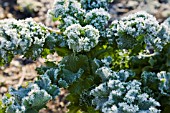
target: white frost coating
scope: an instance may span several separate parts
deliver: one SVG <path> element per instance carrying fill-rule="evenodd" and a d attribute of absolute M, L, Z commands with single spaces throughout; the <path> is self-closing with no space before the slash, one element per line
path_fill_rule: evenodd
<path fill-rule="evenodd" d="M 89 51 L 93 48 L 98 44 L 98 40 L 100 35 L 99 36 L 99 31 L 92 26 L 91 25 L 87 25 L 84 27 L 80 26 L 82 25 L 76 24 L 72 24 L 74 25 L 69 26 L 64 33 L 67 37 L 68 38 L 67 41 L 69 48 L 73 50 L 75 52 L 80 52 L 84 51 L 88 52 Z"/>
<path fill-rule="evenodd" d="M 82 7 L 88 11 L 93 9 L 96 8 L 101 8 L 108 9 L 108 2 L 111 0 L 80 0 Z"/>
<path fill-rule="evenodd" d="M 117 20 L 112 22 L 112 30 L 114 34 L 114 36 L 118 36 L 119 38 L 116 40 L 119 47 L 123 49 L 132 48 L 137 44 L 141 42 L 145 42 L 147 45 L 151 45 L 151 43 L 153 43 L 157 37 L 158 32 L 160 28 L 159 24 L 155 17 L 145 12 L 141 11 L 142 12 L 136 12 L 138 13 L 131 14 L 126 17 L 125 17 L 118 21 Z"/>
<path fill-rule="evenodd" d="M 107 81 L 102 83 L 101 84 L 92 90 L 91 89 L 90 95 L 94 96 L 94 99 L 92 100 L 92 104 L 96 106 L 96 109 L 100 110 L 104 113 L 151 113 L 160 113 L 160 110 L 155 107 L 160 106 L 160 103 L 158 102 L 149 95 L 144 91 L 141 88 L 142 83 L 136 80 L 125 82 L 127 81 L 122 81 L 124 76 L 119 76 L 123 74 L 123 72 L 122 70 L 117 73 L 112 72 L 113 74 L 112 76 L 116 76 L 114 74 L 115 74 L 120 77 L 115 78 L 115 77 L 112 78 L 110 75 L 110 79 L 108 78 L 109 79 L 104 81 Z M 124 73 L 125 77 L 127 74 L 127 73 L 125 70 Z M 104 73 L 99 73 L 102 74 Z"/>
<path fill-rule="evenodd" d="M 98 8 L 100 9 L 94 9 L 88 12 L 85 16 L 85 20 L 87 23 L 88 24 L 92 25 L 99 30 L 103 29 L 101 30 L 103 30 L 108 23 L 108 21 L 110 18 L 110 14 L 102 8 Z"/>
<path fill-rule="evenodd" d="M 10 56 L 5 53 L 9 53 L 12 55 L 20 54 L 28 56 L 31 55 L 32 58 L 37 58 L 35 57 L 39 56 L 42 51 L 43 46 L 45 42 L 45 40 L 47 36 L 48 31 L 46 30 L 44 25 L 40 24 L 38 24 L 30 18 L 24 20 L 20 20 L 10 19 L 0 20 L 0 49 L 1 49 L 0 53 L 0 57 L 4 59 L 7 63 L 8 61 L 8 57 Z M 27 54 L 28 51 L 29 51 L 32 50 L 32 54 Z"/>
<path fill-rule="evenodd" d="M 102 15 L 107 17 L 110 18 L 110 14 L 102 8 L 98 8 L 100 9 L 94 9 L 87 13 L 85 17 L 88 18 L 93 16 L 93 14 L 98 15 L 96 16 Z"/>
<path fill-rule="evenodd" d="M 60 29 L 64 29 L 64 30 L 69 26 L 72 24 L 77 24 L 80 22 L 78 21 L 83 21 L 85 12 L 86 11 L 81 8 L 81 4 L 75 0 L 56 0 L 53 7 L 50 11 L 49 13 L 52 15 L 52 18 L 61 18 L 59 19 L 60 23 L 58 26 Z"/>
<path fill-rule="evenodd" d="M 157 34 L 157 32 L 159 28 L 159 24 L 155 17 L 154 16 L 142 11 L 140 12 L 138 12 L 134 14 L 128 15 L 128 16 L 121 19 L 123 23 L 122 23 L 124 26 L 124 30 L 128 32 L 127 33 L 135 37 L 139 35 L 144 33 L 148 35 L 149 37 L 156 36 Z"/>

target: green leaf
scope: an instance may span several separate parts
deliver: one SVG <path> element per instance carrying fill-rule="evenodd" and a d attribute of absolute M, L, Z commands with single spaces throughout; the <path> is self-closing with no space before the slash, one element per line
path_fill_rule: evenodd
<path fill-rule="evenodd" d="M 36 113 L 40 112 L 35 109 L 31 108 L 29 109 L 28 109 L 24 112 L 27 113 Z"/>
<path fill-rule="evenodd" d="M 23 105 L 25 106 L 26 110 L 30 111 L 32 109 L 36 111 L 38 111 L 43 108 L 46 107 L 46 103 L 50 100 L 51 100 L 51 96 L 47 94 L 48 93 L 43 90 L 40 90 L 35 92 L 31 95 L 29 95 L 29 98 L 25 98 L 23 101 Z"/>
<path fill-rule="evenodd" d="M 15 90 L 15 89 L 11 87 L 10 90 L 10 94 L 15 97 L 17 102 L 21 103 L 22 99 L 29 94 L 27 93 L 32 89 L 30 88 L 25 88 L 19 87 L 18 90 Z"/>
<path fill-rule="evenodd" d="M 78 113 L 79 111 L 79 107 L 77 106 L 70 106 L 72 105 L 68 106 L 69 110 L 68 113 Z"/>
<path fill-rule="evenodd" d="M 170 48 L 168 48 L 168 51 L 166 55 L 167 57 L 166 65 L 169 66 L 170 66 Z M 170 47 L 170 46 L 169 45 L 169 47 Z"/>
<path fill-rule="evenodd" d="M 81 77 L 84 71 L 85 70 L 83 70 L 80 68 L 77 73 L 74 73 L 66 69 L 64 69 L 62 70 L 63 74 L 62 75 L 62 79 L 66 81 L 68 84 L 72 84 L 74 82 L 79 78 Z"/>
<path fill-rule="evenodd" d="M 46 61 L 45 63 L 47 67 L 58 67 L 55 63 L 50 61 Z"/>
<path fill-rule="evenodd" d="M 162 94 L 170 96 L 170 89 L 169 91 L 170 87 L 170 73 L 169 72 L 161 71 L 161 72 L 157 74 L 159 81 L 159 90 L 160 90 Z"/>
<path fill-rule="evenodd" d="M 154 59 L 152 58 L 154 57 L 150 57 L 149 62 L 152 67 L 154 66 L 157 61 Z"/>
<path fill-rule="evenodd" d="M 170 109 L 170 106 L 166 106 L 162 113 L 169 113 Z"/>
<path fill-rule="evenodd" d="M 44 48 L 41 54 L 42 57 L 45 58 L 47 58 L 45 57 L 51 53 L 50 49 Z"/>
<path fill-rule="evenodd" d="M 45 74 L 40 76 L 39 78 L 40 79 L 35 82 L 41 89 L 42 89 L 47 91 L 48 93 L 49 94 L 54 98 L 59 95 L 60 91 L 60 90 L 58 86 L 54 84 L 55 83 L 57 79 L 56 80 L 57 76 L 57 72 L 56 74 L 54 69 L 52 69 L 50 70 L 48 70 Z M 50 72 L 51 71 L 52 71 L 51 74 L 52 72 L 52 74 L 48 76 L 48 75 Z M 53 84 L 52 83 L 51 81 L 53 81 Z"/>
<path fill-rule="evenodd" d="M 66 56 L 72 53 L 73 52 L 68 49 L 69 48 L 61 47 L 63 48 L 59 47 L 57 47 L 55 48 L 57 53 L 58 53 L 59 56 Z"/>
<path fill-rule="evenodd" d="M 5 113 L 6 108 L 3 104 L 1 100 L 0 102 L 0 113 Z"/>
<path fill-rule="evenodd" d="M 95 110 L 94 107 L 88 107 L 87 110 L 87 112 L 82 112 L 85 113 L 100 113 L 100 111 L 99 110 Z"/>
<path fill-rule="evenodd" d="M 61 62 L 60 65 L 64 65 L 64 69 L 66 69 L 74 73 L 77 73 L 78 72 L 80 68 L 84 70 L 86 74 L 87 73 L 90 73 L 89 61 L 87 56 L 83 55 L 81 55 L 75 56 L 73 53 L 72 55 L 64 57 Z"/>

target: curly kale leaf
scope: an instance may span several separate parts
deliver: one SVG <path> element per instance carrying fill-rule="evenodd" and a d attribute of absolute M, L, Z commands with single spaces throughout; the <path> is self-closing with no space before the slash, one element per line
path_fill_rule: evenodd
<path fill-rule="evenodd" d="M 80 0 L 80 2 L 82 6 L 82 8 L 86 10 L 87 11 L 98 8 L 102 8 L 106 10 L 108 10 L 109 2 L 112 2 L 114 0 Z"/>
<path fill-rule="evenodd" d="M 89 61 L 88 57 L 84 55 L 80 55 L 76 56 L 74 54 L 63 58 L 59 65 L 59 66 L 61 69 L 61 70 L 60 74 L 58 78 L 59 80 L 59 84 L 62 85 L 62 84 L 67 87 L 68 85 L 70 90 L 70 88 L 72 88 L 74 89 L 69 91 L 76 93 L 74 92 L 80 92 L 82 91 L 78 89 L 84 87 L 85 87 L 87 86 L 82 86 L 78 85 L 79 81 L 81 83 L 83 79 L 81 78 L 87 79 L 89 79 L 85 77 L 85 75 L 89 75 L 91 72 L 90 68 Z M 76 88 L 73 88 L 74 87 Z"/>
<path fill-rule="evenodd" d="M 88 70 L 88 72 L 90 67 L 89 66 L 88 60 L 89 60 L 87 56 L 85 55 L 80 55 L 82 54 L 75 56 L 77 55 L 72 54 L 72 55 L 64 57 L 60 63 L 59 66 L 62 68 L 72 71 L 74 73 L 78 72 L 78 71 L 80 68 L 84 70 Z"/>
<path fill-rule="evenodd" d="M 157 91 L 157 94 L 159 91 L 159 95 L 163 95 L 170 96 L 169 87 L 170 89 L 170 73 L 165 71 L 162 71 L 158 73 L 152 72 L 148 72 L 144 71 L 141 76 L 143 84 L 143 85 L 148 87 L 153 90 Z"/>
<path fill-rule="evenodd" d="M 129 15 L 130 16 L 124 17 L 118 21 L 117 20 L 112 22 L 111 28 L 114 33 L 114 36 L 117 37 L 116 41 L 119 48 L 122 49 L 131 49 L 138 45 L 145 45 L 143 44 L 150 46 L 153 44 L 156 44 L 154 43 L 157 39 L 157 34 L 159 30 L 160 27 L 156 18 L 149 14 L 145 12 L 137 12 L 137 13 Z"/>
<path fill-rule="evenodd" d="M 90 25 L 92 25 L 97 29 L 101 31 L 105 29 L 105 28 L 108 24 L 108 19 L 109 21 L 110 17 L 109 13 L 104 10 L 105 9 L 100 8 L 98 9 L 94 9 L 90 11 L 87 13 L 86 12 L 85 18 L 85 22 Z"/>
<path fill-rule="evenodd" d="M 170 96 L 170 89 L 169 91 L 170 87 L 170 73 L 169 72 L 161 71 L 161 72 L 157 74 L 157 76 L 160 82 L 159 83 L 159 90 L 160 90 L 162 94 Z"/>
<path fill-rule="evenodd" d="M 46 103 L 53 98 L 44 90 L 36 89 L 38 90 L 31 90 L 28 94 L 28 96 L 24 97 L 22 100 L 22 105 L 25 106 L 26 111 L 24 112 L 31 112 L 35 111 L 33 112 L 37 111 L 37 112 L 41 109 L 45 107 L 46 107 Z"/>
<path fill-rule="evenodd" d="M 48 33 L 49 33 L 47 29 L 44 25 L 40 24 L 37 23 L 30 18 L 29 19 L 23 20 L 8 19 L 2 20 L 0 22 L 0 50 L 1 48 L 0 55 L 0 62 L 2 63 L 6 63 L 10 62 L 12 58 L 16 55 L 21 54 L 19 55 L 24 55 L 24 57 L 35 59 L 40 56 L 43 50 L 43 46 Z"/>
<path fill-rule="evenodd" d="M 55 83 L 54 81 L 52 85 L 52 80 L 56 80 L 49 77 L 53 75 L 51 75 L 50 76 L 49 71 L 56 71 L 54 70 L 50 70 L 46 72 L 48 72 L 48 74 L 42 75 L 38 78 L 40 79 L 35 82 L 40 88 L 41 89 L 43 89 L 54 98 L 59 95 L 60 91 L 59 87 L 56 85 L 53 84 Z M 56 74 L 54 77 L 57 76 Z"/>
<path fill-rule="evenodd" d="M 161 107 L 163 111 L 163 113 L 165 112 L 166 113 L 167 111 L 168 106 L 169 108 L 170 102 L 169 104 L 170 98 L 170 94 L 169 90 L 170 86 L 169 83 L 170 85 L 169 81 L 170 82 L 169 76 L 170 78 L 170 73 L 168 72 L 162 71 L 158 73 L 152 72 L 143 72 L 142 75 L 142 80 L 144 87 L 148 87 L 149 89 L 153 90 L 152 94 L 154 95 L 155 99 L 159 100 L 160 104 L 161 102 Z"/>
<path fill-rule="evenodd" d="M 54 32 L 53 32 L 47 36 L 45 43 L 44 47 L 45 45 L 45 47 L 53 50 L 56 46 L 59 47 L 66 47 L 67 46 L 66 41 L 63 35 L 62 34 L 58 34 Z"/>
<path fill-rule="evenodd" d="M 108 68 L 104 67 L 97 69 L 97 73 L 100 74 L 101 78 L 103 79 L 103 83 L 99 84 L 100 85 L 93 89 L 92 89 L 90 93 L 94 98 L 92 99 L 92 103 L 95 107 L 96 105 L 96 109 L 100 110 L 105 113 L 111 112 L 113 113 L 117 113 L 121 112 L 126 113 L 130 113 L 135 112 L 133 113 L 147 112 L 160 113 L 160 110 L 156 108 L 160 106 L 160 104 L 155 99 L 150 96 L 150 93 L 143 89 L 142 84 L 142 83 L 136 80 L 129 81 L 128 77 L 129 78 L 133 78 L 135 74 L 131 71 L 124 71 L 122 70 L 118 72 L 115 72 Z M 104 76 L 104 80 L 103 78 Z"/>
<path fill-rule="evenodd" d="M 82 26 L 78 24 L 74 24 L 72 25 L 67 28 L 66 29 L 64 33 L 67 37 L 67 41 L 69 48 L 73 50 L 73 52 L 80 52 L 84 51 L 87 52 L 91 50 L 93 48 L 98 44 L 98 40 L 100 36 L 99 33 L 99 31 L 92 26 L 91 25 L 87 25 L 84 27 L 82 27 Z"/>
<path fill-rule="evenodd" d="M 11 97 L 8 97 L 4 96 L 3 98 L 2 105 L 0 106 L 4 106 L 5 111 L 8 113 L 14 113 L 18 112 L 23 113 L 31 112 L 38 113 L 39 110 L 45 107 L 46 107 L 46 103 L 51 100 L 51 99 L 57 97 L 55 96 L 59 95 L 60 91 L 59 87 L 53 83 L 51 82 L 55 79 L 54 74 L 57 76 L 57 70 L 51 69 L 52 70 L 48 70 L 45 74 L 40 76 L 38 80 L 33 83 L 32 83 L 25 88 L 21 87 L 17 90 L 13 88 L 10 89 L 10 93 Z M 53 76 L 53 77 L 49 77 L 52 76 Z M 51 75 L 52 73 L 53 75 Z"/>
<path fill-rule="evenodd" d="M 6 113 L 18 113 L 16 112 L 22 113 L 33 112 L 38 113 L 38 112 L 41 108 L 45 107 L 47 102 L 53 98 L 43 89 L 41 90 L 37 84 L 31 84 L 26 88 L 20 88 L 17 93 L 17 90 L 12 90 L 10 91 L 11 97 L 4 96 L 2 99 L 2 105 L 6 107 L 5 110 Z M 44 98 L 41 98 L 42 97 Z"/>
<path fill-rule="evenodd" d="M 127 82 L 122 82 L 118 80 L 108 80 L 110 81 L 101 84 L 97 87 L 91 91 L 91 96 L 92 94 L 95 98 L 92 101 L 93 105 L 97 106 L 96 107 L 96 109 L 100 109 L 102 112 L 106 113 L 111 112 L 115 113 L 120 112 L 128 113 L 137 112 L 135 113 L 144 112 L 151 112 L 151 109 L 154 108 L 155 110 L 155 112 L 153 113 L 160 113 L 160 110 L 159 110 L 155 107 L 160 106 L 159 102 L 158 102 L 147 94 L 147 93 L 141 91 L 141 83 L 135 80 Z"/>
<path fill-rule="evenodd" d="M 58 79 L 59 79 L 58 83 L 60 86 L 60 83 L 64 87 L 66 86 L 69 91 L 69 94 L 66 99 L 70 101 L 71 102 L 68 108 L 70 113 L 75 112 L 79 110 L 88 111 L 86 110 L 90 107 L 84 104 L 86 102 L 82 103 L 85 99 L 90 101 L 88 97 L 82 96 L 84 93 L 84 91 L 86 91 L 90 88 L 96 83 L 100 82 L 99 80 L 94 73 L 95 70 L 96 72 L 96 64 L 89 58 L 85 55 L 76 55 L 74 54 L 69 56 L 62 58 L 64 59 L 60 62 L 59 66 L 61 69 L 60 75 L 59 75 Z M 89 68 L 92 67 L 93 67 L 93 69 Z M 82 97 L 81 99 L 79 98 Z"/>
<path fill-rule="evenodd" d="M 158 49 L 163 50 L 164 46 L 167 46 L 165 45 L 169 44 L 170 40 L 170 19 L 169 18 L 163 22 L 160 26 L 160 29 L 158 33 L 158 37 L 159 39 L 157 41 L 156 45 L 155 45 Z"/>
<path fill-rule="evenodd" d="M 68 70 L 64 69 L 61 71 L 63 72 L 61 76 L 63 77 L 60 78 L 60 82 L 58 82 L 62 85 L 64 81 L 64 86 L 62 87 L 68 87 L 66 86 L 71 84 L 81 77 L 84 71 L 85 70 L 79 69 L 80 70 L 76 73 L 74 73 Z M 65 84 L 66 82 L 67 84 L 68 85 Z"/>
<path fill-rule="evenodd" d="M 50 13 L 52 16 L 53 20 L 59 20 L 60 22 L 59 26 L 58 27 L 62 30 L 64 30 L 69 26 L 73 24 L 76 24 L 83 23 L 85 11 L 81 8 L 81 4 L 75 0 L 56 0 L 55 4 L 54 2 L 54 6 L 53 8 L 50 12 Z"/>
<path fill-rule="evenodd" d="M 103 82 L 108 81 L 110 79 L 119 79 L 121 81 L 125 81 L 130 78 L 133 78 L 135 75 L 135 73 L 130 70 L 120 70 L 119 72 L 115 72 L 111 70 L 111 68 L 104 66 L 102 67 L 98 69 L 97 68 L 96 74 L 97 74 L 101 77 Z"/>
<path fill-rule="evenodd" d="M 159 80 L 156 74 L 157 73 L 152 72 L 148 72 L 144 71 L 141 76 L 142 82 L 144 86 L 148 86 L 150 89 L 157 91 L 159 86 Z"/>

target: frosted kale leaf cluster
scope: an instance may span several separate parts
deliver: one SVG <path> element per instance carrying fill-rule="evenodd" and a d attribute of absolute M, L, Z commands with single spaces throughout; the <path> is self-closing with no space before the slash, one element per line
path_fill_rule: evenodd
<path fill-rule="evenodd" d="M 68 15 L 75 17 L 78 16 L 78 15 L 83 13 L 84 12 L 81 8 L 81 4 L 75 0 L 56 0 L 54 4 L 54 7 L 51 13 L 54 14 L 55 17 L 64 17 L 62 16 L 66 17 Z"/>
<path fill-rule="evenodd" d="M 170 17 L 168 17 L 163 23 L 166 24 L 169 28 L 170 26 Z"/>
<path fill-rule="evenodd" d="M 155 17 L 145 12 L 137 12 L 137 13 L 129 15 L 128 16 L 123 18 L 118 21 L 117 20 L 112 22 L 111 28 L 113 32 L 115 37 L 117 37 L 116 41 L 118 45 L 119 48 L 127 49 L 131 49 L 132 48 L 136 45 L 145 43 L 146 45 L 150 45 L 154 42 L 155 42 L 159 28 L 159 26 L 158 22 Z"/>
<path fill-rule="evenodd" d="M 168 72 L 163 71 L 157 74 L 159 81 L 160 79 L 159 90 L 160 90 L 162 94 L 167 95 L 169 96 L 170 94 L 170 89 L 169 91 L 170 87 L 170 73 Z"/>
<path fill-rule="evenodd" d="M 58 86 L 53 83 L 52 78 L 49 77 L 53 76 L 54 78 L 54 74 L 57 74 L 57 72 L 53 73 L 54 70 L 49 70 L 43 75 L 41 75 L 37 81 L 34 82 L 36 83 L 32 83 L 27 86 L 27 88 L 19 87 L 18 91 L 13 88 L 10 88 L 10 96 L 4 96 L 2 100 L 2 106 L 1 104 L 2 110 L 4 107 L 6 113 L 24 113 L 31 112 L 38 113 L 38 112 L 41 108 L 45 107 L 47 102 L 53 98 L 55 98 L 59 93 L 60 92 Z"/>
<path fill-rule="evenodd" d="M 59 28 L 64 29 L 71 25 L 72 24 L 77 24 L 82 22 L 84 18 L 85 10 L 84 11 L 81 7 L 81 4 L 75 0 L 56 0 L 53 8 L 50 12 L 50 14 L 52 14 L 54 20 L 59 20 L 60 22 Z"/>
<path fill-rule="evenodd" d="M 156 44 L 157 48 L 161 50 L 162 50 L 164 46 L 170 42 L 170 28 L 169 30 L 170 26 L 170 18 L 169 18 L 163 22 L 160 26 L 160 29 L 158 33 L 158 40 Z"/>
<path fill-rule="evenodd" d="M 75 19 L 75 18 L 71 16 L 68 16 L 64 18 L 63 21 L 64 24 L 63 24 L 62 28 L 66 28 L 71 25 L 74 24 L 79 24 L 79 21 Z"/>
<path fill-rule="evenodd" d="M 56 0 L 56 1 L 53 8 L 50 12 L 50 14 L 52 14 L 54 20 L 56 21 L 56 20 L 60 21 L 60 23 L 59 27 L 61 30 L 65 30 L 66 28 L 72 24 L 82 24 L 80 25 L 88 24 L 92 25 L 98 29 L 104 29 L 104 28 L 108 23 L 109 18 L 110 20 L 110 15 L 106 12 L 104 8 L 100 7 L 96 7 L 96 9 L 92 9 L 88 11 L 90 12 L 84 10 L 82 6 L 84 5 L 82 4 L 81 4 L 75 0 Z M 108 4 L 107 1 L 103 0 L 105 1 L 97 1 L 97 2 L 102 2 L 106 4 Z M 95 1 L 91 1 L 94 2 L 95 4 Z M 95 5 L 100 4 L 98 3 Z M 86 1 L 81 1 L 84 2 Z"/>
<path fill-rule="evenodd" d="M 102 111 L 104 113 L 140 113 L 144 112 L 149 113 L 160 113 L 160 109 L 159 111 L 156 107 L 160 106 L 159 102 L 158 102 L 148 94 L 142 89 L 142 83 L 136 80 L 128 81 L 127 80 L 129 77 L 134 76 L 134 75 L 135 74 L 130 71 L 122 70 L 118 72 L 115 72 L 110 69 L 108 68 L 110 67 L 102 67 L 97 70 L 97 74 L 99 74 L 103 81 L 103 83 L 102 83 L 90 92 L 91 95 L 95 97 L 94 98 L 92 101 L 92 104 L 96 106 L 96 109 L 98 109 Z"/>
<path fill-rule="evenodd" d="M 11 89 L 11 90 L 10 94 L 11 92 L 12 97 L 10 97 L 4 96 L 2 100 L 4 106 L 7 106 L 6 111 L 4 112 L 9 113 L 20 113 L 31 112 L 35 112 L 35 113 L 40 109 L 36 106 L 40 106 L 39 107 L 45 106 L 45 105 L 48 101 L 52 99 L 52 98 L 45 90 L 41 90 L 38 86 L 37 84 L 31 84 L 33 85 L 29 85 L 26 89 L 22 88 L 19 88 L 17 92 L 15 89 Z M 44 98 L 41 98 L 42 97 Z"/>
<path fill-rule="evenodd" d="M 91 25 L 87 25 L 84 27 L 80 26 L 82 25 L 76 24 L 74 24 L 68 27 L 67 28 L 64 33 L 67 37 L 67 41 L 69 48 L 70 49 L 71 49 L 75 52 L 80 52 L 84 51 L 87 52 L 91 50 L 93 48 L 98 44 L 98 40 L 100 35 L 99 36 L 99 31 L 92 26 Z"/>
<path fill-rule="evenodd" d="M 112 2 L 114 0 L 80 0 L 81 6 L 82 4 L 83 9 L 86 9 L 87 11 L 90 10 L 97 8 L 101 8 L 108 9 L 108 4 L 109 6 L 108 2 Z"/>
<path fill-rule="evenodd" d="M 170 31 L 169 27 L 166 23 L 162 23 L 161 26 L 161 28 L 159 32 L 158 36 L 161 40 L 161 41 L 165 43 L 165 44 L 170 42 Z"/>
<path fill-rule="evenodd" d="M 62 87 L 66 88 L 73 83 L 82 76 L 82 75 L 84 71 L 84 70 L 81 69 L 77 71 L 79 72 L 75 73 L 74 73 L 66 69 L 63 69 L 63 73 L 61 77 L 58 82 L 59 86 Z"/>
<path fill-rule="evenodd" d="M 25 111 L 25 107 L 23 106 L 18 106 L 14 104 L 16 100 L 14 99 L 16 98 L 12 97 L 3 96 L 2 98 L 2 102 L 4 107 L 6 106 L 10 106 L 6 108 L 8 109 L 5 110 L 6 113 L 24 113 Z M 2 106 L 1 105 L 1 107 L 2 107 Z"/>
<path fill-rule="evenodd" d="M 39 106 L 45 106 L 45 105 L 48 101 L 52 99 L 52 98 L 45 90 L 41 89 L 40 89 L 35 83 L 33 88 L 31 88 L 31 89 L 28 93 L 28 95 L 22 99 L 21 103 L 22 103 L 21 105 L 25 107 L 25 112 L 28 111 L 37 111 L 41 108 L 36 107 Z M 42 97 L 43 97 L 42 99 L 38 99 Z"/>
<path fill-rule="evenodd" d="M 66 47 L 67 43 L 66 45 L 66 40 L 63 35 L 64 34 L 58 34 L 54 32 L 52 33 L 50 33 L 47 37 L 45 43 L 45 47 L 51 50 L 52 50 L 56 47 L 62 48 L 60 47 Z"/>
<path fill-rule="evenodd" d="M 107 66 L 104 66 L 96 70 L 96 74 L 97 74 L 101 77 L 103 82 L 107 81 L 109 79 L 120 79 L 122 81 L 126 81 L 127 79 L 132 77 L 135 76 L 135 73 L 131 72 L 133 71 L 127 70 L 120 70 L 119 72 L 115 72 L 111 70 L 111 68 Z"/>
<path fill-rule="evenodd" d="M 23 55 L 26 57 L 37 58 L 40 54 L 42 52 L 44 43 L 48 32 L 42 24 L 38 24 L 31 19 L 21 20 L 7 19 L 5 20 L 1 20 L 0 23 L 0 59 L 1 57 L 4 61 L 5 62 L 9 62 L 11 57 L 18 54 Z"/>
<path fill-rule="evenodd" d="M 169 96 L 170 94 L 170 90 L 169 92 L 170 86 L 170 73 L 168 72 L 162 71 L 158 73 L 150 72 L 143 72 L 142 75 L 142 80 L 143 84 L 144 84 L 150 88 L 151 89 L 159 92 L 161 94 L 159 95 L 164 95 Z"/>
<path fill-rule="evenodd" d="M 94 9 L 92 10 L 87 13 L 86 12 L 85 18 L 85 22 L 88 24 L 92 25 L 97 29 L 101 31 L 102 29 L 103 31 L 106 26 L 107 24 L 108 26 L 108 21 L 110 18 L 110 14 L 102 8 L 98 8 L 100 9 Z"/>

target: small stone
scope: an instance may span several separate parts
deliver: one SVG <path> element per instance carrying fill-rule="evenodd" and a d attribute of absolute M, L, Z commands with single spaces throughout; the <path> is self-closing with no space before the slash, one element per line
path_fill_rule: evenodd
<path fill-rule="evenodd" d="M 118 3 L 117 6 L 119 8 L 123 8 L 125 6 L 121 3 Z"/>
<path fill-rule="evenodd" d="M 2 94 L 7 92 L 7 88 L 5 87 L 1 87 L 0 90 L 1 95 Z"/>
<path fill-rule="evenodd" d="M 42 10 L 40 13 L 39 11 L 39 16 L 44 16 L 44 14 Z"/>
<path fill-rule="evenodd" d="M 34 17 L 34 19 L 37 23 L 38 22 L 40 21 L 38 17 Z"/>
<path fill-rule="evenodd" d="M 8 13 L 7 16 L 8 18 L 12 18 L 14 16 L 10 13 Z"/>
<path fill-rule="evenodd" d="M 10 79 L 15 80 L 19 80 L 20 76 L 21 75 L 15 75 L 10 77 L 12 78 Z"/>
<path fill-rule="evenodd" d="M 130 10 L 126 9 L 117 9 L 117 13 L 119 14 L 123 14 L 128 12 Z"/>
<path fill-rule="evenodd" d="M 64 105 L 64 102 L 60 102 L 61 107 L 64 107 L 65 103 Z"/>
<path fill-rule="evenodd" d="M 10 68 L 11 72 L 17 73 L 20 72 L 20 68 L 12 67 L 11 66 L 11 70 Z"/>
<path fill-rule="evenodd" d="M 162 17 L 165 18 L 166 18 L 170 16 L 170 11 L 168 10 L 166 10 L 162 12 Z"/>
<path fill-rule="evenodd" d="M 20 62 L 16 60 L 12 60 L 11 65 L 17 67 L 21 67 L 21 66 Z"/>
<path fill-rule="evenodd" d="M 18 82 L 19 81 L 14 81 L 8 80 L 4 82 L 6 83 L 5 84 L 10 86 L 11 85 L 17 84 Z"/>
<path fill-rule="evenodd" d="M 4 83 L 5 82 L 5 78 L 1 78 L 0 76 L 0 84 Z"/>
<path fill-rule="evenodd" d="M 136 1 L 132 1 L 130 0 L 127 5 L 127 7 L 131 8 L 135 8 L 138 4 L 138 2 Z"/>

